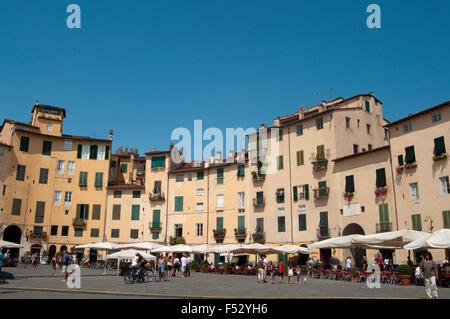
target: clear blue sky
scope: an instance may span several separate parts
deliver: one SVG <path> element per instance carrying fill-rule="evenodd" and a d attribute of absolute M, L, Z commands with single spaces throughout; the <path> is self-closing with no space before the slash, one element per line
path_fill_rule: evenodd
<path fill-rule="evenodd" d="M 108 129 L 114 129 L 114 149 L 121 145 L 138 148 L 141 154 L 153 148 L 168 149 L 171 131 L 178 126 L 192 128 L 194 119 L 203 119 L 203 127 L 257 127 L 262 123 L 271 124 L 276 116 L 294 113 L 301 104 L 313 106 L 319 93 L 320 100 L 329 98 L 331 88 L 333 97 L 347 97 L 372 91 L 384 104 L 384 116 L 390 121 L 450 99 L 450 1 L 390 1 L 372 0 L 332 1 L 190 0 L 186 1 L 40 0 L 1 0 L 0 5 L 0 117 L 28 122 L 31 109 L 37 99 L 42 103 L 67 108 L 65 133 L 107 138 Z M 82 11 L 82 28 L 74 31 L 66 27 L 66 7 L 71 3 L 79 4 Z M 381 6 L 382 29 L 366 28 L 366 8 L 372 2 Z"/>

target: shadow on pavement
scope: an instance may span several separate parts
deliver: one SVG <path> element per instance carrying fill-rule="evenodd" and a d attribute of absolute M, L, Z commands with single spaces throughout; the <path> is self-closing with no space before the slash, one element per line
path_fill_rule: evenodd
<path fill-rule="evenodd" d="M 9 279 L 14 279 L 14 275 L 11 273 L 2 271 L 0 274 L 0 284 L 8 283 L 5 281 Z"/>

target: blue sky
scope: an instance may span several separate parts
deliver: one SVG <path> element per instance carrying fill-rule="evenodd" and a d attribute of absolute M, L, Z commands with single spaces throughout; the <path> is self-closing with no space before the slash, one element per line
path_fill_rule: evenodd
<path fill-rule="evenodd" d="M 109 128 L 114 130 L 114 149 L 122 145 L 139 148 L 141 154 L 154 148 L 167 150 L 172 130 L 179 126 L 192 129 L 194 119 L 202 119 L 204 130 L 208 127 L 258 127 L 261 123 L 271 124 L 276 116 L 296 112 L 299 105 L 313 106 L 317 101 L 341 96 L 345 98 L 361 93 L 373 92 L 384 104 L 384 117 L 391 121 L 450 99 L 450 2 L 445 0 L 427 1 L 391 1 L 371 0 L 328 1 L 194 0 L 184 1 L 42 0 L 38 1 L 4 0 L 0 2 L 0 117 L 28 122 L 31 109 L 37 99 L 42 103 L 67 108 L 65 133 L 107 138 Z M 71 2 L 80 5 L 82 12 L 82 28 L 77 30 L 66 28 L 66 8 Z M 376 2 L 381 8 L 382 29 L 368 29 L 366 25 L 366 6 Z"/>

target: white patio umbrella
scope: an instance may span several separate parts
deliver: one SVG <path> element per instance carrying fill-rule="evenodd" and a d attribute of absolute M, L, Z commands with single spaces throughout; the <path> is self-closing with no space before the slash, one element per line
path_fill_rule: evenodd
<path fill-rule="evenodd" d="M 216 245 L 204 244 L 200 245 L 194 245 L 190 247 L 192 251 L 192 253 L 198 254 L 213 253 L 214 253 L 216 249 Z"/>
<path fill-rule="evenodd" d="M 138 242 L 134 243 L 131 243 L 118 245 L 122 249 L 136 249 L 147 250 L 152 251 L 163 246 L 163 245 L 155 243 L 149 242 Z"/>
<path fill-rule="evenodd" d="M 175 253 L 191 253 L 193 252 L 191 247 L 188 245 L 183 244 L 179 244 L 179 245 L 170 246 L 170 252 Z"/>
<path fill-rule="evenodd" d="M 120 245 L 116 244 L 117 243 L 103 242 L 96 242 L 98 243 L 93 243 L 75 246 L 76 249 L 80 249 L 89 248 L 101 250 L 111 250 L 120 249 Z"/>
<path fill-rule="evenodd" d="M 274 248 L 276 250 L 283 254 L 297 254 L 295 253 L 309 254 L 312 252 L 311 249 L 303 247 L 292 245 L 284 245 Z"/>
<path fill-rule="evenodd" d="M 120 251 L 106 256 L 107 259 L 117 259 L 117 268 L 118 272 L 117 275 L 121 274 L 120 273 L 120 264 L 119 260 L 122 259 L 130 259 L 135 257 L 136 253 L 138 253 L 145 259 L 149 261 L 154 261 L 156 265 L 156 257 L 150 254 L 143 251 L 132 249 L 128 249 L 126 250 L 122 250 Z"/>
<path fill-rule="evenodd" d="M 3 248 L 22 248 L 24 247 L 19 244 L 7 241 L 1 240 L 0 241 L 0 247 Z"/>
<path fill-rule="evenodd" d="M 171 246 L 162 246 L 153 250 L 152 249 L 152 253 L 160 253 L 171 252 Z"/>
<path fill-rule="evenodd" d="M 314 249 L 339 248 L 355 248 L 360 247 L 356 244 L 355 239 L 356 239 L 364 237 L 363 235 L 347 235 L 349 236 L 344 236 L 332 238 L 317 242 L 310 245 L 309 246 L 310 249 Z"/>
<path fill-rule="evenodd" d="M 404 248 L 409 250 L 423 248 L 440 248 L 445 249 L 450 248 L 450 229 L 442 229 L 427 235 L 426 235 L 421 238 L 415 240 L 404 246 Z"/>
<path fill-rule="evenodd" d="M 234 244 L 219 244 L 215 246 L 215 248 L 214 253 L 218 253 L 219 254 L 224 253 L 228 253 L 235 249 L 236 249 L 243 246 L 244 245 Z"/>
<path fill-rule="evenodd" d="M 264 254 L 279 253 L 278 251 L 271 247 L 267 246 L 257 243 L 252 243 L 254 244 L 243 245 L 234 249 L 230 250 L 230 252 L 235 253 L 240 253 L 259 254 Z"/>
<path fill-rule="evenodd" d="M 358 245 L 365 245 L 373 247 L 390 248 L 402 248 L 407 244 L 415 240 L 422 238 L 429 234 L 424 232 L 412 230 L 401 230 L 397 231 L 373 234 L 355 238 L 352 240 Z"/>

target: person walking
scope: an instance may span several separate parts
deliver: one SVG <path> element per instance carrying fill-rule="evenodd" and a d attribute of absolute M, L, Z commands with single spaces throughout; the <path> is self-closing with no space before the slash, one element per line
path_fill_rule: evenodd
<path fill-rule="evenodd" d="M 182 276 L 186 277 L 186 271 L 187 259 L 183 253 L 181 260 Z"/>
<path fill-rule="evenodd" d="M 178 276 L 180 276 L 180 258 L 179 260 L 178 255 L 176 255 L 175 257 L 174 255 L 173 266 L 173 270 L 174 268 L 173 275 L 171 276 L 175 277 L 177 276 L 177 272 L 178 272 Z"/>
<path fill-rule="evenodd" d="M 288 267 L 288 283 L 291 284 L 292 282 L 293 277 L 294 273 L 293 267 L 290 264 Z"/>
<path fill-rule="evenodd" d="M 258 283 L 262 283 L 264 282 L 264 258 L 262 255 L 257 264 Z"/>
<path fill-rule="evenodd" d="M 189 254 L 188 253 L 186 260 L 186 277 L 190 277 L 190 273 L 191 259 Z"/>
<path fill-rule="evenodd" d="M 351 268 L 352 264 L 351 258 L 352 257 L 348 256 L 345 262 L 346 262 L 346 270 L 349 271 L 353 268 Z"/>
<path fill-rule="evenodd" d="M 263 255 L 264 259 L 263 258 L 264 268 L 264 282 L 267 282 L 267 274 L 269 270 L 269 263 L 267 258 L 266 255 Z"/>
<path fill-rule="evenodd" d="M 39 257 L 38 259 L 38 254 L 37 252 L 33 254 L 31 260 L 32 258 L 32 267 L 36 269 L 37 267 Z"/>
<path fill-rule="evenodd" d="M 3 260 L 9 257 L 9 253 L 10 251 L 11 250 L 7 249 L 6 253 L 2 253 L 0 250 L 0 277 L 3 282 L 5 282 L 5 280 L 2 275 L 1 272 L 2 272 Z"/>
<path fill-rule="evenodd" d="M 425 282 L 425 287 L 428 298 L 429 299 L 435 298 L 438 299 L 438 292 L 436 282 L 438 279 L 438 269 L 435 262 L 433 261 L 431 253 L 427 252 L 425 255 L 425 259 L 421 261 L 420 267 L 421 273 L 421 277 L 423 277 Z"/>
<path fill-rule="evenodd" d="M 64 276 L 63 280 L 61 281 L 65 282 L 67 281 L 69 270 L 69 266 L 71 263 L 71 256 L 67 253 L 67 249 L 63 251 L 62 264 L 62 272 Z"/>
<path fill-rule="evenodd" d="M 283 260 L 280 260 L 278 268 L 278 270 L 279 284 L 283 283 L 284 277 L 285 266 Z"/>
<path fill-rule="evenodd" d="M 297 279 L 297 284 L 301 284 L 301 269 L 300 265 L 297 265 L 295 271 Z"/>
<path fill-rule="evenodd" d="M 56 276 L 57 259 L 57 256 L 55 255 L 51 258 L 50 263 L 50 265 L 52 269 L 52 276 Z"/>
<path fill-rule="evenodd" d="M 163 257 L 161 255 L 158 261 L 158 275 L 161 281 L 165 282 L 166 278 L 165 273 L 165 262 Z"/>

